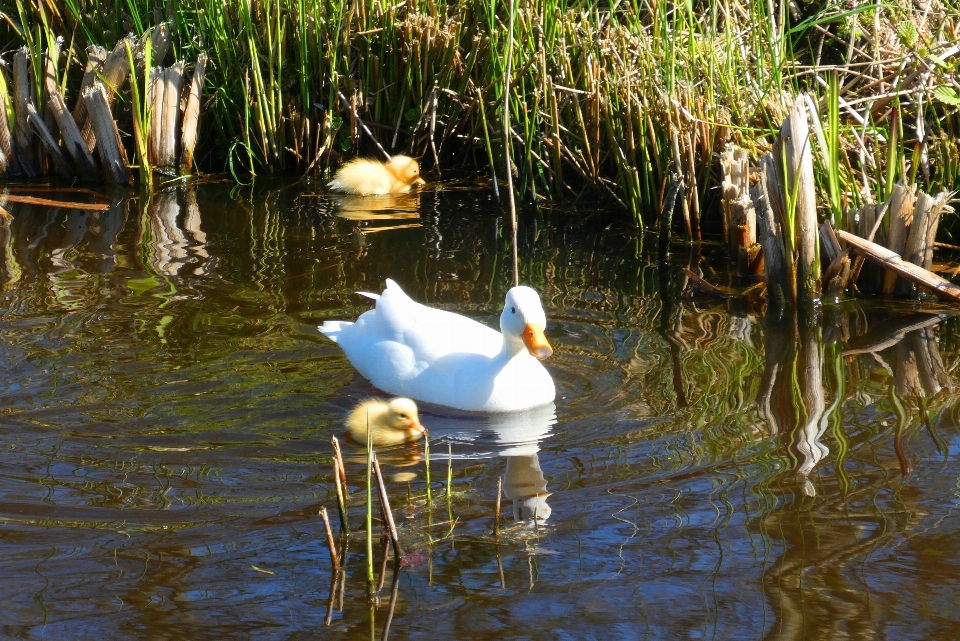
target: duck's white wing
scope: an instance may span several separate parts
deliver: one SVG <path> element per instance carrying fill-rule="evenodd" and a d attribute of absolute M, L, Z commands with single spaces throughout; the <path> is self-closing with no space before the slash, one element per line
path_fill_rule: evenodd
<path fill-rule="evenodd" d="M 386 289 L 377 301 L 376 310 L 380 331 L 384 338 L 401 344 L 409 348 L 417 360 L 429 364 L 448 354 L 465 352 L 494 356 L 502 349 L 502 335 L 494 329 L 461 315 L 424 306 L 410 299 L 395 282 L 388 279 Z"/>

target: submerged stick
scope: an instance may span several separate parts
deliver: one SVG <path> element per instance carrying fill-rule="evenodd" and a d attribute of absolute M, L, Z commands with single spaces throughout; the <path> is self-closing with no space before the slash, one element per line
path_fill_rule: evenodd
<path fill-rule="evenodd" d="M 375 455 L 373 458 L 373 469 L 376 477 L 381 505 L 385 519 L 385 523 L 393 546 L 395 556 L 398 560 L 405 555 L 400 544 L 387 493 L 383 479 L 379 463 Z"/>
<path fill-rule="evenodd" d="M 392 581 L 390 601 L 389 602 L 387 618 L 381 636 L 381 641 L 387 641 L 389 637 L 389 630 L 392 622 L 399 593 L 399 573 L 397 568 L 395 565 Z"/>
<path fill-rule="evenodd" d="M 368 592 L 372 597 L 374 582 L 373 551 L 372 540 L 372 478 L 373 456 L 372 435 L 370 430 L 369 409 L 367 412 L 367 430 L 366 435 L 367 457 L 366 484 L 367 493 L 366 498 L 366 541 Z"/>
<path fill-rule="evenodd" d="M 498 538 L 500 531 L 500 525 L 499 527 L 500 520 L 501 506 L 502 484 L 502 477 L 498 477 L 497 488 L 497 492 L 495 506 L 495 517 L 493 531 L 494 536 Z"/>
<path fill-rule="evenodd" d="M 328 604 L 326 616 L 324 620 L 324 626 L 330 626 L 332 619 L 336 596 L 336 590 L 340 577 L 340 572 L 333 572 L 332 577 L 330 591 L 328 599 Z"/>
<path fill-rule="evenodd" d="M 447 479 L 445 495 L 446 499 L 449 501 L 452 495 L 452 444 L 448 444 L 448 462 Z"/>
<path fill-rule="evenodd" d="M 319 513 L 324 523 L 328 546 L 334 575 L 339 571 L 340 566 L 335 544 L 327 512 L 326 507 L 322 507 Z"/>
<path fill-rule="evenodd" d="M 431 480 L 430 473 L 430 459 L 429 436 L 425 434 L 424 437 L 424 449 L 425 469 L 426 495 L 427 503 L 429 506 L 432 502 Z"/>

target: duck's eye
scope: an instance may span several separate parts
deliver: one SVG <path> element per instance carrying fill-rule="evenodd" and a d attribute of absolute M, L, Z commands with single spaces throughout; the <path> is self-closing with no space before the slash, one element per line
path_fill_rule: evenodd
<path fill-rule="evenodd" d="M 511 307 L 511 313 L 514 314 L 516 313 L 516 309 L 515 307 Z"/>

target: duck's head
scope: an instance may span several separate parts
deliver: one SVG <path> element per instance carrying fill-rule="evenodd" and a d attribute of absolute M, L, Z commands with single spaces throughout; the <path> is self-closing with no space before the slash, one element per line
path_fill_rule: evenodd
<path fill-rule="evenodd" d="M 385 165 L 389 172 L 399 181 L 408 185 L 417 186 L 421 186 L 425 185 L 425 181 L 420 177 L 419 166 L 418 162 L 414 159 L 403 155 L 395 155 Z"/>
<path fill-rule="evenodd" d="M 387 411 L 384 416 L 384 428 L 401 431 L 405 433 L 407 441 L 415 441 L 426 434 L 426 430 L 419 420 L 418 409 L 416 403 L 408 398 L 397 397 L 389 400 Z"/>
<path fill-rule="evenodd" d="M 544 335 L 546 320 L 539 296 L 536 291 L 529 287 L 523 286 L 511 288 L 507 293 L 503 312 L 500 319 L 501 331 L 508 340 L 515 340 L 519 338 L 530 354 L 541 360 L 548 358 L 553 352 L 552 348 Z"/>

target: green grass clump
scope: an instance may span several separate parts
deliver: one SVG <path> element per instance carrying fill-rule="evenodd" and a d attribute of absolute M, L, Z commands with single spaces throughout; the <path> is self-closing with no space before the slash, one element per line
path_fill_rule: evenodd
<path fill-rule="evenodd" d="M 955 138 L 960 95 L 952 82 L 958 8 L 948 0 L 935 10 L 917 3 L 799 5 L 804 13 L 790 15 L 788 4 L 751 0 L 681 3 L 517 0 L 510 82 L 511 161 L 519 192 L 529 200 L 593 194 L 620 204 L 639 223 L 658 207 L 669 172 L 677 166 L 697 191 L 687 198 L 704 202 L 714 185 L 714 158 L 727 142 L 736 142 L 758 155 L 768 149 L 792 94 L 808 90 L 824 118 L 817 159 L 824 214 L 834 216 L 867 198 L 881 199 L 904 171 L 924 182 L 927 191 L 955 185 L 958 177 Z M 97 0 L 16 0 L 16 11 L 0 16 L 0 45 L 43 47 L 43 28 L 64 37 L 71 52 L 68 87 L 78 85 L 88 43 L 111 47 L 123 36 L 169 20 L 175 57 L 194 61 L 201 50 L 210 55 L 203 136 L 197 155 L 212 171 L 231 167 L 239 174 L 322 171 L 345 156 L 368 151 L 357 117 L 367 124 L 386 150 L 422 156 L 426 169 L 469 166 L 488 175 L 504 156 L 503 105 L 509 18 L 507 2 L 454 0 L 383 3 L 370 0 L 174 0 L 160 4 L 145 0 L 104 3 Z M 679 158 L 670 142 L 677 133 Z"/>

